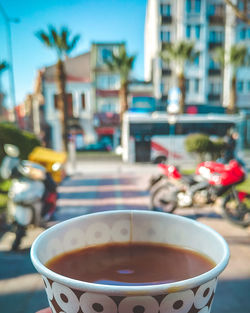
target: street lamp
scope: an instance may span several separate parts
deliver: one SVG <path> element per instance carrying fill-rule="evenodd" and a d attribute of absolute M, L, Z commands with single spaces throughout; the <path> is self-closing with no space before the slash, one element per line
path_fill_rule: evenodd
<path fill-rule="evenodd" d="M 15 107 L 16 106 L 15 89 L 14 79 L 13 62 L 12 46 L 11 37 L 11 22 L 15 23 L 19 23 L 20 21 L 19 19 L 15 18 L 9 18 L 1 4 L 0 5 L 0 12 L 1 12 L 4 19 L 6 29 L 7 37 L 7 45 L 9 60 L 9 91 L 11 99 L 12 105 L 11 118 L 10 116 L 11 121 L 15 121 Z"/>

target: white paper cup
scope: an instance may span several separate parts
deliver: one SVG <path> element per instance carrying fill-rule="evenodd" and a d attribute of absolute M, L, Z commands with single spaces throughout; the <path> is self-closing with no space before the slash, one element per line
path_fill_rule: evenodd
<path fill-rule="evenodd" d="M 43 276 L 49 304 L 53 312 L 62 313 L 149 313 L 205 313 L 210 312 L 218 276 L 225 268 L 229 259 L 229 248 L 224 239 L 212 229 L 202 224 L 187 218 L 171 214 L 148 211 L 111 211 L 77 217 L 58 224 L 43 232 L 34 242 L 31 249 L 31 259 L 38 272 Z M 62 253 L 89 246 L 104 244 L 110 242 L 135 242 L 164 243 L 192 249 L 212 259 L 217 264 L 214 268 L 203 274 L 186 280 L 170 283 L 156 285 L 136 286 L 118 286 L 104 285 L 75 280 L 56 273 L 48 269 L 45 265 L 48 260 Z"/>

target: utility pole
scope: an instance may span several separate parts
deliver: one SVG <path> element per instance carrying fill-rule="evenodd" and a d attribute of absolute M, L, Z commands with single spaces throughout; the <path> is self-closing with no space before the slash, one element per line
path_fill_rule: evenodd
<path fill-rule="evenodd" d="M 6 29 L 7 41 L 8 55 L 9 61 L 8 59 L 9 69 L 9 95 L 11 99 L 11 106 L 12 104 L 11 111 L 10 119 L 12 122 L 16 122 L 15 109 L 16 104 L 15 91 L 14 75 L 13 64 L 12 41 L 11 38 L 11 22 L 15 23 L 19 23 L 19 19 L 15 18 L 9 18 L 4 9 L 2 5 L 0 3 L 0 12 L 1 12 L 4 19 Z"/>

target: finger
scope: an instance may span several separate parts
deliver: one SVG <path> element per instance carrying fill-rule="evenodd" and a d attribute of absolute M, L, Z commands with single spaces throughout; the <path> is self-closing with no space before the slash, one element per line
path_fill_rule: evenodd
<path fill-rule="evenodd" d="M 41 310 L 35 313 L 52 313 L 52 312 L 50 308 L 46 308 L 46 309 Z"/>

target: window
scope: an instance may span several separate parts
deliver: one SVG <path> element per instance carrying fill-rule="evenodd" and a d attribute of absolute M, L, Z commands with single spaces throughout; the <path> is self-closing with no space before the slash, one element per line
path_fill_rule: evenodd
<path fill-rule="evenodd" d="M 105 90 L 105 89 L 112 90 L 112 89 L 114 90 L 119 89 L 120 85 L 120 78 L 118 74 L 99 74 L 97 77 L 97 88 Z"/>
<path fill-rule="evenodd" d="M 85 110 L 86 108 L 85 98 L 85 94 L 81 94 L 81 104 L 82 110 Z"/>
<path fill-rule="evenodd" d="M 223 41 L 223 32 L 221 31 L 210 31 L 209 34 L 209 40 L 210 42 L 214 42 L 218 43 Z"/>
<path fill-rule="evenodd" d="M 189 13 L 193 12 L 198 13 L 200 13 L 201 7 L 201 0 L 186 0 L 186 12 Z"/>
<path fill-rule="evenodd" d="M 161 41 L 164 42 L 170 42 L 171 38 L 171 32 L 169 31 L 161 31 Z"/>
<path fill-rule="evenodd" d="M 208 8 L 208 15 L 210 16 L 214 16 L 214 15 L 218 16 L 222 16 L 224 12 L 224 8 L 222 4 L 210 4 Z"/>
<path fill-rule="evenodd" d="M 212 69 L 219 69 L 220 67 L 220 65 L 216 62 L 214 61 L 212 57 L 210 57 L 209 60 L 209 68 Z"/>
<path fill-rule="evenodd" d="M 215 9 L 215 4 L 210 4 L 208 8 L 208 14 L 209 16 L 214 15 L 215 15 L 216 7 Z"/>
<path fill-rule="evenodd" d="M 247 90 L 250 94 L 250 79 L 247 83 Z"/>
<path fill-rule="evenodd" d="M 102 58 L 104 62 L 112 59 L 112 51 L 108 49 L 104 48 L 103 50 L 102 48 Z"/>
<path fill-rule="evenodd" d="M 238 7 L 240 11 L 243 11 L 244 9 L 244 2 L 241 0 L 239 0 L 238 3 Z"/>
<path fill-rule="evenodd" d="M 171 16 L 171 5 L 169 4 L 162 4 L 161 7 L 161 15 L 164 16 Z"/>
<path fill-rule="evenodd" d="M 195 66 L 199 66 L 200 62 L 200 55 L 197 55 L 194 60 L 194 64 Z"/>
<path fill-rule="evenodd" d="M 191 25 L 187 25 L 186 28 L 186 38 L 191 38 Z"/>
<path fill-rule="evenodd" d="M 196 13 L 200 13 L 201 5 L 201 0 L 195 0 L 195 11 Z"/>
<path fill-rule="evenodd" d="M 102 65 L 105 64 L 106 61 L 108 61 L 112 60 L 112 55 L 113 51 L 115 53 L 119 47 L 117 46 L 107 46 L 105 47 L 98 47 L 98 56 L 97 61 L 98 65 Z"/>
<path fill-rule="evenodd" d="M 237 84 L 237 91 L 239 92 L 243 92 L 243 89 L 244 85 L 243 81 L 238 81 Z"/>
<path fill-rule="evenodd" d="M 199 93 L 200 85 L 200 80 L 199 79 L 195 79 L 194 82 L 194 91 L 197 93 Z"/>
<path fill-rule="evenodd" d="M 200 29 L 201 29 L 200 25 L 195 25 L 195 37 L 196 39 L 200 39 Z"/>
<path fill-rule="evenodd" d="M 97 103 L 99 113 L 100 112 L 106 112 L 119 113 L 119 100 L 116 98 L 99 98 L 98 100 L 97 98 Z"/>
<path fill-rule="evenodd" d="M 186 9 L 187 13 L 190 13 L 191 11 L 192 5 L 191 4 L 191 0 L 186 0 Z"/>
<path fill-rule="evenodd" d="M 240 36 L 240 40 L 245 40 L 246 38 L 246 28 L 242 28 L 241 30 L 240 28 L 240 34 L 239 32 Z"/>

